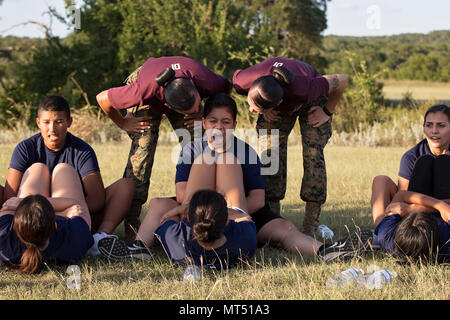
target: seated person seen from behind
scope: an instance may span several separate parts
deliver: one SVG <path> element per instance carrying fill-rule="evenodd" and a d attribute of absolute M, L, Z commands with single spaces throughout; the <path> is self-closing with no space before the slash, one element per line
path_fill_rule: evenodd
<path fill-rule="evenodd" d="M 94 255 L 98 254 L 97 245 L 99 239 L 111 234 L 124 217 L 130 205 L 134 189 L 134 183 L 129 179 L 120 179 L 105 189 L 101 175 L 96 155 L 92 147 L 84 141 L 68 132 L 72 123 L 72 119 L 68 103 L 62 96 L 48 96 L 42 100 L 38 108 L 38 114 L 36 120 L 37 126 L 41 129 L 39 133 L 19 143 L 13 151 L 8 171 L 4 193 L 4 201 L 17 195 L 22 178 L 26 170 L 35 163 L 45 163 L 51 174 L 58 163 L 66 163 L 75 168 L 81 180 L 86 202 L 92 219 L 92 228 L 95 233 L 94 238 L 95 242 L 88 254 Z"/>
<path fill-rule="evenodd" d="M 64 163 L 57 164 L 51 175 L 47 166 L 42 163 L 35 163 L 25 170 L 18 192 L 17 197 L 9 198 L 3 205 L 0 211 L 0 260 L 9 267 L 22 273 L 28 273 L 32 274 L 41 271 L 44 263 L 74 264 L 80 261 L 85 255 L 94 242 L 90 231 L 91 225 L 91 219 L 84 196 L 80 180 L 77 171 L 69 165 Z"/>

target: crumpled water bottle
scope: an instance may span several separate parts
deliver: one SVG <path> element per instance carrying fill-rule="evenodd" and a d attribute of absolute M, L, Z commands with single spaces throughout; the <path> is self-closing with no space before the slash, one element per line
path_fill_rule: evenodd
<path fill-rule="evenodd" d="M 350 268 L 338 274 L 331 276 L 326 282 L 326 286 L 329 287 L 342 287 L 351 284 L 352 282 L 356 282 L 364 273 L 364 271 L 360 269 L 352 268 Z"/>
<path fill-rule="evenodd" d="M 358 279 L 358 284 L 359 286 L 363 286 L 371 290 L 375 289 L 379 289 L 385 285 L 391 282 L 397 275 L 398 274 L 394 271 L 390 271 L 386 269 L 382 269 L 382 270 L 375 271 L 374 273 L 367 275 L 364 276 Z"/>
<path fill-rule="evenodd" d="M 201 277 L 201 268 L 196 265 L 189 265 L 186 269 L 183 276 L 184 280 L 188 281 L 192 281 L 194 282 L 200 279 Z"/>
<path fill-rule="evenodd" d="M 317 228 L 316 234 L 320 237 L 326 240 L 331 239 L 333 238 L 334 234 L 334 233 L 328 226 L 321 224 L 323 225 L 319 225 Z"/>

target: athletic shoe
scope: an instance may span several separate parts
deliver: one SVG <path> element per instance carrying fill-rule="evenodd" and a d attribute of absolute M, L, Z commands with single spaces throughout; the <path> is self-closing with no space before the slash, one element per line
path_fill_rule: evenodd
<path fill-rule="evenodd" d="M 87 252 L 87 255 L 91 256 L 95 256 L 100 254 L 98 247 L 99 240 L 110 237 L 113 238 L 117 238 L 117 236 L 108 234 L 105 232 L 100 232 L 98 233 L 93 234 L 94 243 L 91 247 Z"/>
<path fill-rule="evenodd" d="M 108 259 L 115 261 L 119 261 L 132 258 L 142 260 L 149 260 L 152 256 L 151 252 L 144 246 L 139 245 L 143 242 L 136 241 L 129 246 L 123 241 L 117 238 L 105 238 L 100 240 L 98 244 L 98 248 L 101 254 Z"/>
<path fill-rule="evenodd" d="M 143 242 L 139 240 L 135 240 L 134 242 L 128 245 L 127 246 L 132 255 L 132 258 L 143 260 L 147 261 L 151 259 L 153 256 L 149 249 L 147 247 Z"/>
<path fill-rule="evenodd" d="M 364 230 L 358 230 L 354 232 L 347 237 L 337 241 L 330 245 L 324 245 L 322 250 L 320 250 L 319 255 L 323 258 L 325 262 L 330 262 L 339 259 L 348 259 L 359 255 L 375 248 L 372 245 L 374 235 L 372 230 L 366 229 Z"/>

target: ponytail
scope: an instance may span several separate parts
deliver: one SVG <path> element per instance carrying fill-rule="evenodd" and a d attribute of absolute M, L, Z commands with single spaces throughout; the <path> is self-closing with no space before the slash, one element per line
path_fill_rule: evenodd
<path fill-rule="evenodd" d="M 21 258 L 20 263 L 17 269 L 20 273 L 27 273 L 32 274 L 36 273 L 40 271 L 42 267 L 42 254 L 40 250 L 37 246 L 33 244 L 29 244 L 26 249 L 23 253 Z"/>
<path fill-rule="evenodd" d="M 41 271 L 43 259 L 41 251 L 44 246 L 48 243 L 51 234 L 55 227 L 55 215 L 53 207 L 47 199 L 41 195 L 30 195 L 22 200 L 15 211 L 13 228 L 17 235 L 20 241 L 26 245 L 26 249 L 23 253 L 20 262 L 16 269 L 20 272 L 33 274 Z"/>

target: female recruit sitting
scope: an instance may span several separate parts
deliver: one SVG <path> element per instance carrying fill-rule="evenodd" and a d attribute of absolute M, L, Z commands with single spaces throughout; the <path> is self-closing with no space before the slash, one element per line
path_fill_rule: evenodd
<path fill-rule="evenodd" d="M 84 197 L 79 177 L 75 169 L 69 165 L 64 163 L 58 164 L 51 175 L 46 165 L 42 163 L 35 163 L 25 171 L 18 192 L 18 197 L 11 198 L 4 203 L 0 213 L 0 260 L 10 267 L 24 273 L 36 273 L 41 270 L 44 262 L 67 263 L 76 263 L 84 256 L 93 243 L 93 238 L 90 232 L 91 220 Z"/>
<path fill-rule="evenodd" d="M 418 144 L 409 150 L 402 156 L 398 176 L 398 185 L 387 176 L 382 175 L 374 177 L 372 188 L 372 197 L 371 201 L 373 214 L 375 226 L 381 221 L 378 217 L 382 217 L 386 208 L 392 200 L 395 194 L 399 191 L 404 191 L 409 190 L 410 181 L 413 169 L 417 160 L 424 155 L 429 155 L 434 157 L 445 154 L 450 155 L 450 108 L 442 103 L 429 108 L 425 114 L 423 126 L 425 139 L 421 140 Z M 411 210 L 413 207 L 409 207 Z"/>

